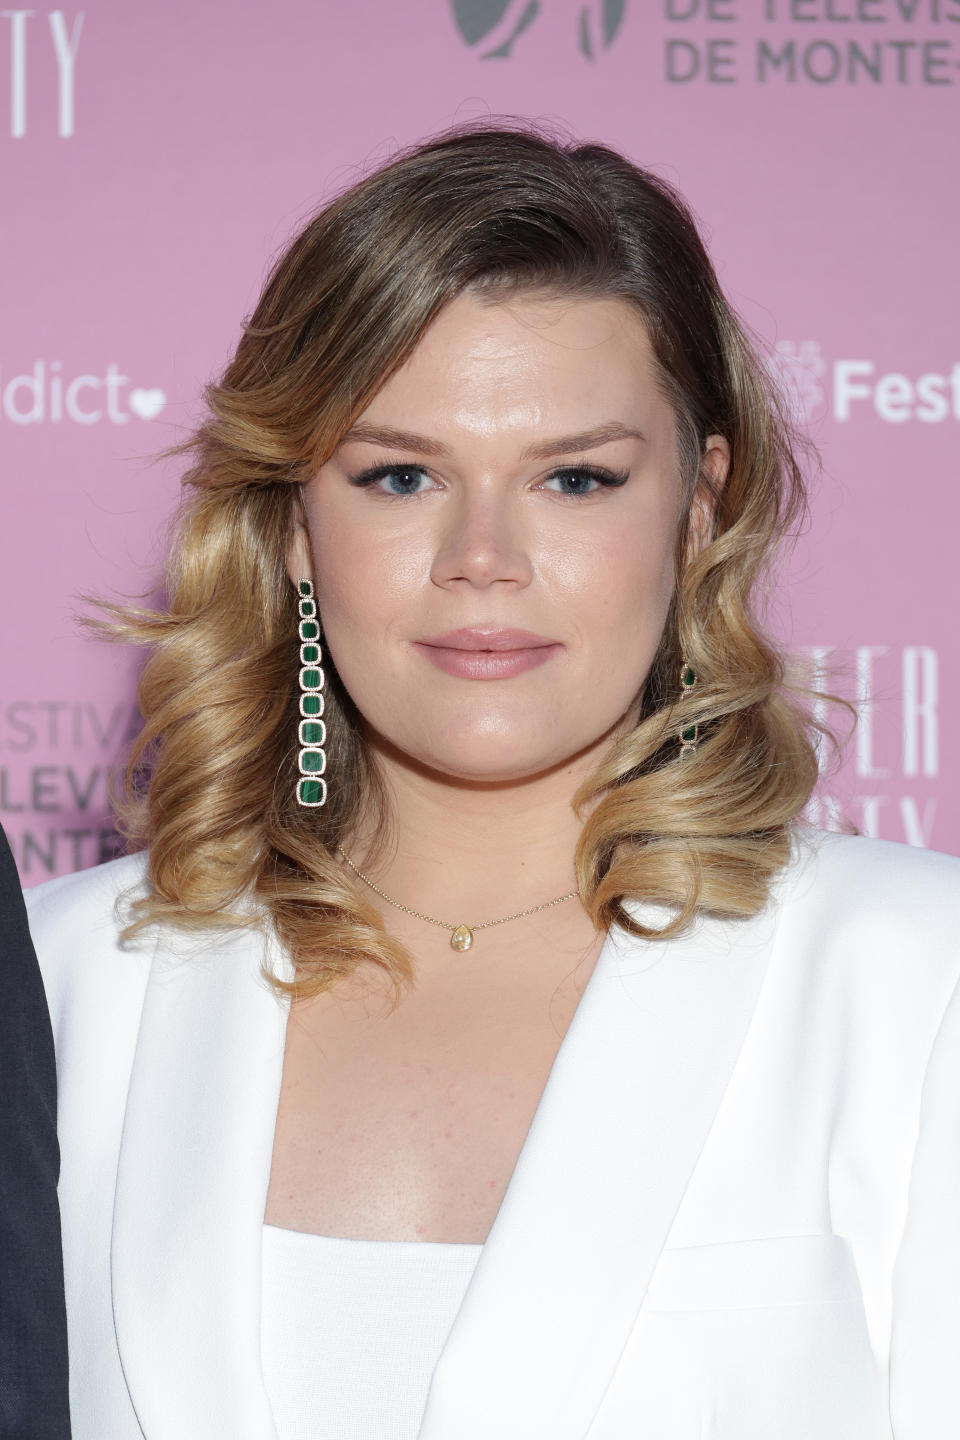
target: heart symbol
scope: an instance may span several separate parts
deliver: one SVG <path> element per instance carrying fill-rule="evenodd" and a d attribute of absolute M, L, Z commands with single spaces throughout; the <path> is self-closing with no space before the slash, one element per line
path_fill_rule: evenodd
<path fill-rule="evenodd" d="M 135 415 L 144 420 L 150 420 L 160 413 L 166 403 L 166 394 L 159 388 L 145 389 L 136 388 L 130 391 L 128 399 L 129 407 Z"/>

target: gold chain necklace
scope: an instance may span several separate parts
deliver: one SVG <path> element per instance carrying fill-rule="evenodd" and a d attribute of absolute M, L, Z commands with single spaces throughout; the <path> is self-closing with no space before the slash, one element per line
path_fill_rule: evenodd
<path fill-rule="evenodd" d="M 575 890 L 550 901 L 495 920 L 480 922 L 471 926 L 462 923 L 454 924 L 436 919 L 402 904 L 385 893 L 353 863 L 342 847 L 337 846 L 338 852 L 352 871 L 371 889 L 388 903 L 403 912 L 429 924 L 451 931 L 450 947 L 457 952 L 464 952 L 470 949 L 474 941 L 474 932 L 536 913 L 578 897 L 579 892 Z"/>

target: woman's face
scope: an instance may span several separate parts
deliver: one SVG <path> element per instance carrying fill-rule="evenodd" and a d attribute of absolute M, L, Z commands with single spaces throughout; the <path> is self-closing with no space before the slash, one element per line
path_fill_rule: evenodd
<path fill-rule="evenodd" d="M 674 584 L 674 547 L 681 506 L 674 414 L 657 385 L 646 326 L 625 300 L 521 296 L 493 304 L 463 294 L 441 311 L 407 362 L 383 386 L 334 454 L 303 490 L 305 526 L 298 526 L 290 555 L 290 578 L 313 577 L 327 649 L 377 748 L 442 776 L 477 782 L 513 781 L 538 775 L 602 745 L 633 716 L 667 616 Z M 723 441 L 712 441 L 709 459 L 723 465 Z"/>

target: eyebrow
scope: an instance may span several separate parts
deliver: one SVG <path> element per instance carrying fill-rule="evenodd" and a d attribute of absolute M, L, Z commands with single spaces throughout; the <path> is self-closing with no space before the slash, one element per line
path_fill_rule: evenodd
<path fill-rule="evenodd" d="M 609 422 L 589 430 L 558 437 L 528 446 L 521 455 L 521 460 L 547 459 L 573 452 L 593 449 L 616 440 L 633 439 L 645 441 L 646 437 L 639 431 L 617 422 Z M 362 442 L 393 449 L 413 451 L 423 455 L 447 456 L 451 454 L 450 447 L 433 438 L 393 427 L 366 424 L 361 422 L 353 426 L 343 437 L 340 443 Z"/>

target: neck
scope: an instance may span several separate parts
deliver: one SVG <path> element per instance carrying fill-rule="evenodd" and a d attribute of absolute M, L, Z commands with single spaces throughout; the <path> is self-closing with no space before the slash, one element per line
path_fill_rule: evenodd
<path fill-rule="evenodd" d="M 347 849 L 351 859 L 393 899 L 437 918 L 459 917 L 478 922 L 549 901 L 575 888 L 574 854 L 582 825 L 570 803 L 578 787 L 594 768 L 598 758 L 595 748 L 548 773 L 516 783 L 481 784 L 461 782 L 410 766 L 398 757 L 380 752 L 377 757 L 387 787 L 393 824 L 388 842 L 380 843 L 362 829 Z"/>

